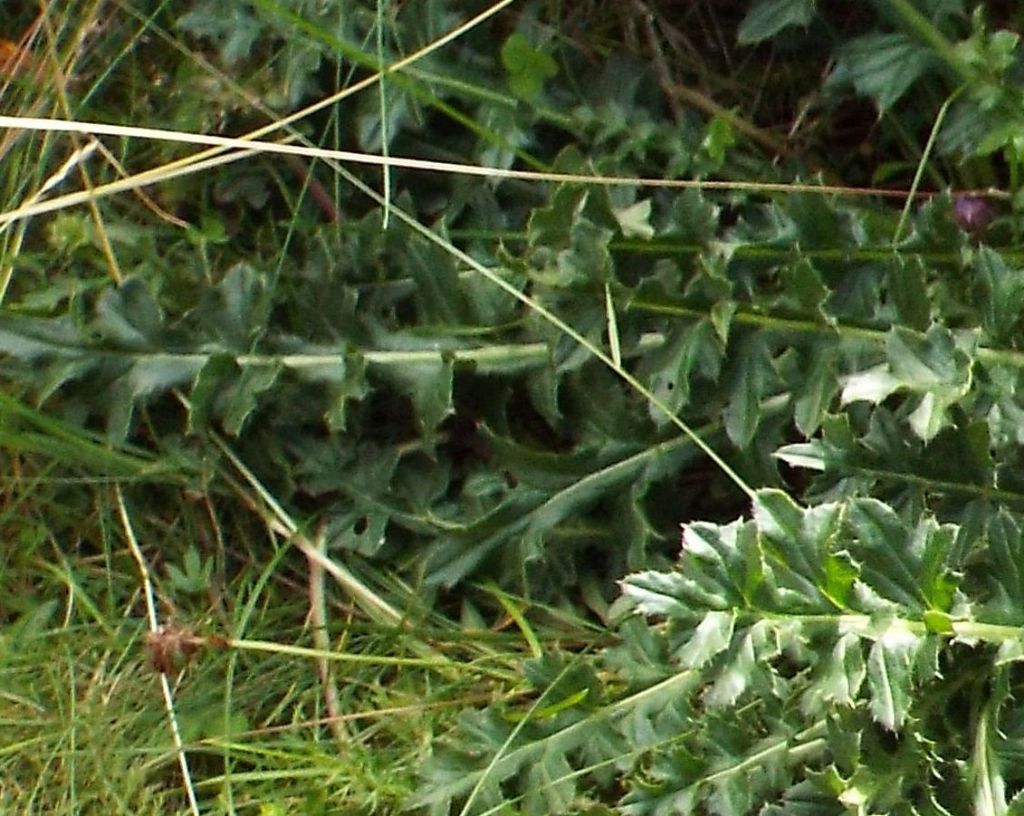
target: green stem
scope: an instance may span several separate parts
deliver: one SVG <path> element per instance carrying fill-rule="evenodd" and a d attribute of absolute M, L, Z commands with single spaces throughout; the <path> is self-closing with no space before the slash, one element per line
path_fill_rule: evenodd
<path fill-rule="evenodd" d="M 941 59 L 949 65 L 963 81 L 970 81 L 973 77 L 973 72 L 967 63 L 960 57 L 955 48 L 936 26 L 926 17 L 908 0 L 888 0 L 889 5 L 903 20 L 909 29 L 932 48 Z"/>
<path fill-rule="evenodd" d="M 878 620 L 870 614 L 811 614 L 807 615 L 764 612 L 760 610 L 752 610 L 757 618 L 785 622 L 798 621 L 802 624 L 813 624 L 817 623 L 836 626 L 842 631 L 871 639 L 880 634 Z M 1024 633 L 1021 626 L 954 619 L 951 623 L 952 630 L 947 637 L 969 640 L 978 640 L 991 645 L 1000 645 L 1005 642 L 1020 639 Z M 894 618 L 888 624 L 889 629 L 898 628 L 913 636 L 922 637 L 933 634 L 923 620 L 911 618 Z"/>
<path fill-rule="evenodd" d="M 734 323 L 759 327 L 763 329 L 826 336 L 837 336 L 849 339 L 857 339 L 880 344 L 886 342 L 890 329 L 862 327 L 845 324 L 832 325 L 812 320 L 786 317 L 738 310 L 731 319 Z M 710 309 L 635 298 L 628 303 L 627 309 L 672 316 L 705 319 L 712 317 Z M 1024 368 L 1024 352 L 979 346 L 975 351 L 976 358 L 984 363 L 1006 365 L 1017 368 Z"/>
<path fill-rule="evenodd" d="M 775 755 L 789 753 L 794 760 L 802 760 L 822 753 L 827 746 L 827 741 L 823 738 L 827 731 L 827 723 L 820 721 L 791 738 L 779 739 L 761 750 L 746 756 L 740 761 L 723 768 L 704 777 L 696 784 L 705 785 L 753 769 L 763 768 Z"/>

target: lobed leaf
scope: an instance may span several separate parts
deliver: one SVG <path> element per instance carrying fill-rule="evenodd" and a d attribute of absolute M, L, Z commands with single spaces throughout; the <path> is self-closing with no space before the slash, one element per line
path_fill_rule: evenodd
<path fill-rule="evenodd" d="M 743 45 L 757 43 L 770 38 L 788 26 L 807 26 L 811 19 L 815 8 L 815 0 L 757 0 L 741 22 L 738 32 L 738 41 Z"/>
<path fill-rule="evenodd" d="M 880 113 L 885 113 L 910 90 L 913 84 L 935 64 L 935 59 L 930 50 L 904 33 L 873 33 L 851 40 L 840 49 L 834 69 L 828 80 L 829 85 L 849 83 L 861 94 L 872 98 Z"/>

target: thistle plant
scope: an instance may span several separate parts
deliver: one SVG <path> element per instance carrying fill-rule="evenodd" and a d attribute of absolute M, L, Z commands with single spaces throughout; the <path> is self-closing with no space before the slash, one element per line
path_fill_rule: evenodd
<path fill-rule="evenodd" d="M 3 170 L 0 436 L 13 490 L 3 520 L 19 549 L 4 568 L 20 591 L 1 597 L 4 704 L 28 753 L 0 754 L 13 791 L 3 807 L 100 808 L 278 813 L 393 812 L 401 808 L 433 813 L 1000 814 L 1020 810 L 1018 684 L 1021 625 L 1021 255 L 1015 220 L 1021 164 L 1019 49 L 1009 21 L 959 4 L 888 0 L 857 13 L 804 0 L 758 0 L 733 10 L 692 8 L 685 27 L 657 3 L 636 4 L 637 20 L 583 5 L 498 2 L 473 16 L 437 2 L 324 4 L 271 0 L 233 6 L 201 0 L 180 8 L 119 6 L 107 39 L 47 15 L 4 37 L 39 70 L 12 76 Z M 101 698 L 126 726 L 105 746 Z M 793 81 L 756 89 L 773 59 Z M 79 3 L 81 20 L 99 20 L 99 5 Z M 127 781 L 103 787 L 107 764 Z M 125 112 L 123 88 L 141 89 Z"/>

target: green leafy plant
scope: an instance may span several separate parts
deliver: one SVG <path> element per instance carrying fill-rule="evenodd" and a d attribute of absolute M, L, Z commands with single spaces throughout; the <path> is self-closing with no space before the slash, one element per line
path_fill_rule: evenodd
<path fill-rule="evenodd" d="M 971 12 L 964 3 L 892 0 L 857 9 L 778 0 L 691 10 L 685 27 L 654 2 L 635 21 L 587 4 L 526 4 L 437 41 L 464 20 L 443 2 L 321 4 L 264 0 L 223 12 L 215 2 L 119 12 L 136 27 L 81 57 L 61 110 L 101 131 L 132 87 L 135 120 L 210 133 L 245 133 L 311 100 L 323 100 L 283 140 L 239 161 L 162 181 L 135 202 L 107 194 L 180 148 L 101 133 L 84 213 L 3 215 L 5 283 L 0 320 L 0 438 L 13 492 L 3 515 L 14 592 L 0 597 L 9 706 L 27 754 L 0 754 L 22 808 L 36 805 L 53 779 L 52 809 L 80 807 L 79 784 L 103 807 L 192 807 L 176 786 L 217 812 L 387 812 L 403 806 L 439 813 L 1006 813 L 1021 807 L 1017 766 L 1021 506 L 1021 254 L 1017 248 L 1019 46 L 1009 14 Z M 177 706 L 114 713 L 132 724 L 110 747 L 128 793 L 100 789 L 102 759 L 78 766 L 78 722 L 103 723 L 94 701 L 125 683 L 146 700 L 146 680 L 176 673 Z M 3 165 L 8 210 L 65 183 L 67 154 L 49 134 Z M 161 612 L 187 618 L 144 633 L 137 619 L 139 574 L 151 575 Z M 143 675 L 142 638 L 179 647 Z M 965 187 L 991 210 L 961 229 Z M 386 167 L 337 164 L 363 150 L 382 154 Z M 345 89 L 402 60 L 357 100 Z M 33 663 L 52 667 L 45 684 L 32 687 Z M 332 596 L 323 569 L 349 594 Z M 174 93 L 149 92 L 172 76 Z"/>
<path fill-rule="evenodd" d="M 624 645 L 606 655 L 618 677 L 643 688 L 603 701 L 592 690 L 551 721 L 531 709 L 528 730 L 492 714 L 488 721 L 465 721 L 461 755 L 443 757 L 428 772 L 432 793 L 422 799 L 446 813 L 447 801 L 470 793 L 471 812 L 483 812 L 507 795 L 523 803 L 524 813 L 551 813 L 575 801 L 581 779 L 597 789 L 612 782 L 608 767 L 630 768 L 631 789 L 620 801 L 621 812 L 635 814 L 687 811 L 703 806 L 716 813 L 749 813 L 770 802 L 768 812 L 789 812 L 793 807 L 821 813 L 1006 812 L 1021 781 L 1015 765 L 1018 719 L 1012 707 L 1020 652 L 1021 598 L 1016 576 L 1022 537 L 1019 520 L 1006 511 L 991 515 L 984 545 L 963 549 L 956 526 L 939 524 L 928 513 L 910 525 L 877 499 L 853 499 L 801 508 L 780 491 L 759 491 L 751 521 L 687 525 L 679 563 L 674 570 L 637 572 L 623 581 L 624 597 L 653 623 L 647 632 L 628 622 L 623 629 Z M 562 677 L 546 685 L 537 706 L 568 689 Z"/>
<path fill-rule="evenodd" d="M 517 32 L 509 36 L 502 47 L 501 54 L 502 63 L 508 72 L 508 79 L 510 88 L 516 96 L 528 101 L 536 98 L 542 89 L 544 80 L 557 76 L 557 64 L 548 54 L 532 46 L 522 33 Z"/>

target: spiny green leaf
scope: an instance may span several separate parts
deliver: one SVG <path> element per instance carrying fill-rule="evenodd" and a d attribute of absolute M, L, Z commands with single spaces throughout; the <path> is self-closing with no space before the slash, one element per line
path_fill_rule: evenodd
<path fill-rule="evenodd" d="M 410 399 L 413 405 L 425 446 L 432 451 L 436 443 L 439 425 L 453 411 L 452 402 L 453 366 L 450 356 L 445 355 L 433 362 L 416 360 L 399 367 L 389 367 L 383 371 L 385 376 L 394 382 Z"/>
<path fill-rule="evenodd" d="M 731 645 L 735 622 L 735 614 L 729 611 L 711 611 L 706 614 L 704 618 L 695 628 L 691 637 L 675 656 L 683 667 L 699 669 Z"/>
<path fill-rule="evenodd" d="M 663 345 L 645 356 L 641 364 L 641 376 L 646 378 L 653 393 L 675 414 L 686 405 L 691 397 L 691 381 L 702 375 L 711 379 L 717 374 L 722 358 L 721 344 L 714 334 L 711 324 L 707 321 L 700 321 L 696 325 L 675 327 Z M 661 427 L 670 421 L 663 411 L 652 403 L 649 407 L 649 413 L 652 421 Z"/>
<path fill-rule="evenodd" d="M 213 354 L 206 361 L 196 376 L 188 402 L 188 433 L 196 433 L 208 429 L 217 408 L 216 401 L 225 382 L 238 376 L 239 368 L 230 354 Z"/>
<path fill-rule="evenodd" d="M 650 199 L 644 199 L 633 204 L 613 210 L 614 215 L 624 237 L 649 239 L 653 237 L 655 232 L 654 228 L 650 223 L 652 204 Z"/>
<path fill-rule="evenodd" d="M 127 372 L 110 385 L 111 405 L 108 417 L 108 432 L 112 440 L 121 441 L 129 435 L 134 407 L 151 395 L 165 393 L 174 387 L 191 383 L 205 362 L 202 358 L 189 355 L 166 355 L 156 354 L 138 358 L 130 367 Z"/>
<path fill-rule="evenodd" d="M 673 201 L 669 226 L 667 234 L 685 242 L 702 245 L 714 238 L 719 216 L 719 207 L 708 201 L 697 187 L 691 187 L 682 191 Z"/>
<path fill-rule="evenodd" d="M 888 272 L 889 291 L 901 323 L 909 328 L 922 332 L 927 330 L 931 322 L 931 308 L 926 279 L 926 268 L 920 257 L 908 259 L 899 256 Z"/>
<path fill-rule="evenodd" d="M 935 325 L 924 335 L 897 328 L 890 332 L 887 338 L 887 354 L 893 374 L 909 389 L 926 392 L 942 387 L 962 392 L 970 382 L 969 373 L 970 357 L 951 332 Z"/>
<path fill-rule="evenodd" d="M 238 7 L 226 10 L 215 2 L 203 2 L 189 12 L 181 16 L 176 23 L 179 28 L 213 40 L 218 43 L 221 57 L 228 64 L 234 63 L 249 54 L 262 28 L 249 9 L 245 7 Z"/>
<path fill-rule="evenodd" d="M 917 652 L 921 645 L 921 638 L 911 633 L 904 627 L 894 622 L 882 632 L 870 649 L 867 667 L 868 682 L 871 689 L 871 711 L 874 719 L 891 731 L 897 731 L 902 728 L 913 702 L 912 685 L 912 668 Z"/>
<path fill-rule="evenodd" d="M 563 813 L 568 811 L 576 796 L 576 787 L 573 770 L 563 753 L 559 752 L 546 752 L 527 772 L 524 806 L 527 813 Z"/>
<path fill-rule="evenodd" d="M 602 688 L 593 667 L 585 661 L 557 652 L 547 652 L 539 657 L 523 662 L 523 673 L 527 680 L 539 691 L 544 693 L 546 704 L 550 707 L 556 706 L 571 698 L 575 698 L 588 710 L 596 709 L 602 702 Z"/>
<path fill-rule="evenodd" d="M 467 524 L 444 535 L 428 563 L 427 576 L 430 583 L 447 583 L 459 580 L 499 549 L 516 576 L 541 572 L 555 578 L 558 574 L 540 565 L 553 562 L 547 541 L 559 524 L 592 508 L 598 500 L 628 482 L 633 483 L 629 490 L 621 491 L 616 501 L 628 503 L 627 513 L 616 520 L 641 535 L 631 539 L 627 548 L 620 548 L 616 557 L 639 555 L 645 545 L 646 526 L 640 502 L 650 485 L 671 475 L 679 461 L 694 454 L 689 438 L 679 437 L 638 450 L 635 444 L 609 443 L 605 437 L 600 448 L 582 448 L 575 454 L 556 454 L 532 450 L 484 430 L 498 461 L 521 481 L 513 491 L 499 478 L 503 492 L 499 503 Z M 563 570 L 575 569 L 573 562 L 561 558 Z M 619 569 L 625 572 L 625 562 Z"/>
<path fill-rule="evenodd" d="M 1024 308 L 1024 281 L 1019 269 L 1011 269 L 1001 255 L 988 247 L 980 247 L 977 252 L 975 266 L 979 274 L 985 297 L 984 327 L 993 344 L 1011 340 L 1016 328 L 1020 325 L 1021 313 Z"/>
<path fill-rule="evenodd" d="M 327 361 L 319 361 L 314 364 L 305 364 L 291 367 L 299 381 L 315 383 L 324 387 L 327 400 L 326 408 L 323 415 L 326 426 L 333 431 L 340 431 L 345 429 L 349 401 L 362 399 L 369 394 L 370 388 L 366 378 L 366 360 L 364 355 L 340 353 L 336 350 L 331 350 L 318 356 L 318 349 L 306 347 L 305 351 L 312 357 L 334 358 Z"/>
<path fill-rule="evenodd" d="M 842 400 L 844 404 L 863 400 L 875 403 L 882 402 L 901 386 L 901 381 L 891 373 L 888 365 L 881 364 L 846 378 L 842 393 Z"/>
<path fill-rule="evenodd" d="M 258 397 L 272 388 L 281 373 L 282 368 L 279 364 L 259 367 L 245 367 L 238 377 L 226 391 L 220 408 L 225 432 L 232 436 L 237 436 L 241 431 L 247 419 L 256 408 Z"/>
<path fill-rule="evenodd" d="M 736 142 L 736 138 L 731 117 L 717 113 L 707 125 L 705 133 L 701 143 L 702 156 L 707 158 L 700 163 L 698 172 L 705 173 L 713 172 L 720 169 L 725 160 L 727 152 Z"/>
<path fill-rule="evenodd" d="M 850 245 L 852 241 L 847 230 L 847 225 L 836 205 L 835 199 L 801 191 L 785 198 L 785 210 L 796 231 L 795 238 L 801 247 L 810 248 L 824 248 Z"/>
<path fill-rule="evenodd" d="M 940 526 L 931 518 L 923 518 L 914 530 L 908 529 L 893 510 L 876 499 L 860 499 L 850 504 L 849 530 L 857 542 L 855 552 L 862 563 L 862 579 L 879 595 L 907 610 L 923 610 L 928 607 L 947 612 L 952 603 L 957 583 L 950 570 L 949 557 L 955 538 L 956 529 L 948 525 Z"/>
<path fill-rule="evenodd" d="M 270 299 L 262 280 L 254 269 L 246 264 L 238 264 L 230 269 L 216 287 L 205 291 L 193 317 L 215 335 L 224 349 L 240 354 L 251 352 L 256 341 L 266 328 Z"/>
<path fill-rule="evenodd" d="M 832 704 L 851 707 L 856 705 L 867 671 L 864 661 L 861 640 L 858 636 L 848 633 L 838 638 L 825 665 L 821 678 L 815 684 L 816 693 L 812 692 L 804 697 L 808 704 L 816 708 L 819 700 Z"/>
<path fill-rule="evenodd" d="M 708 606 L 713 604 L 721 608 L 723 615 L 728 606 L 721 598 L 698 593 L 696 585 L 677 572 L 647 571 L 630 574 L 623 582 L 623 592 L 635 605 L 638 611 L 646 615 L 674 617 L 685 619 L 693 617 L 698 613 L 688 601 L 695 597 Z"/>
<path fill-rule="evenodd" d="M 763 670 L 778 657 L 781 650 L 778 635 L 778 630 L 773 624 L 766 621 L 759 621 L 742 633 L 727 661 L 716 673 L 715 679 L 706 692 L 705 699 L 708 706 L 714 708 L 733 705 L 752 688 L 761 686 L 760 690 L 765 691 L 770 684 L 770 675 Z"/>
<path fill-rule="evenodd" d="M 731 441 L 743 451 L 750 446 L 762 417 L 761 401 L 777 378 L 766 345 L 755 335 L 747 335 L 731 346 L 729 352 L 737 361 L 732 376 L 732 385 L 729 402 L 724 412 L 725 427 Z"/>
<path fill-rule="evenodd" d="M 538 724 L 530 736 L 507 745 L 511 729 L 507 724 L 497 724 L 493 715 L 464 715 L 460 721 L 467 743 L 467 751 L 459 755 L 459 773 L 449 772 L 444 765 L 451 765 L 453 757 L 450 753 L 443 764 L 434 759 L 424 769 L 425 785 L 412 804 L 421 807 L 448 803 L 466 796 L 482 779 L 493 787 L 541 763 L 549 763 L 549 779 L 574 778 L 566 773 L 560 759 L 586 742 L 593 746 L 603 739 L 613 752 L 621 752 L 622 744 L 614 729 L 616 723 L 631 716 L 662 707 L 686 692 L 693 682 L 691 674 L 684 672 L 600 708 L 584 717 L 566 722 L 557 719 L 548 724 Z M 484 763 L 467 760 L 474 754 L 485 758 Z M 540 816 L 548 811 L 543 811 L 535 811 Z"/>
<path fill-rule="evenodd" d="M 600 226 L 581 216 L 575 221 L 570 229 L 570 245 L 568 249 L 559 253 L 557 259 L 557 276 L 551 283 L 558 286 L 568 286 L 584 284 L 602 284 L 610 281 L 613 262 L 608 248 L 613 234 L 610 229 Z"/>
<path fill-rule="evenodd" d="M 127 279 L 115 289 L 106 290 L 99 299 L 94 327 L 100 335 L 125 347 L 138 350 L 159 348 L 159 336 L 163 327 L 163 316 L 160 308 L 145 282 L 137 277 Z"/>
<path fill-rule="evenodd" d="M 527 234 L 531 245 L 537 247 L 563 248 L 569 246 L 572 227 L 585 205 L 588 198 L 588 192 L 580 186 L 564 184 L 557 188 L 551 198 L 549 205 L 535 209 L 531 212 L 527 226 Z"/>
<path fill-rule="evenodd" d="M 814 13 L 816 0 L 757 0 L 747 13 L 739 27 L 737 37 L 741 45 L 754 44 L 770 38 L 788 26 L 807 26 L 811 20 Z"/>
<path fill-rule="evenodd" d="M 420 314 L 421 326 L 470 323 L 470 318 L 463 295 L 463 287 L 459 279 L 455 265 L 449 255 L 433 244 L 426 244 L 421 240 L 411 240 L 408 251 L 403 254 L 403 265 L 416 285 L 416 299 Z"/>
<path fill-rule="evenodd" d="M 987 552 L 993 564 L 989 576 L 994 592 L 988 608 L 1003 621 L 1014 622 L 1020 621 L 1024 605 L 1024 541 L 1019 520 L 1002 508 L 989 519 L 986 530 Z"/>
<path fill-rule="evenodd" d="M 825 284 L 820 272 L 808 259 L 800 259 L 785 266 L 782 272 L 783 279 L 786 285 L 780 305 L 786 306 L 791 301 L 795 308 L 803 312 L 812 314 L 824 321 L 828 319 L 824 307 L 831 292 Z"/>
<path fill-rule="evenodd" d="M 661 455 L 671 454 L 673 450 L 685 446 L 686 440 L 680 439 L 635 454 L 591 472 L 555 493 L 528 516 L 528 525 L 523 534 L 522 546 L 528 559 L 541 556 L 545 536 L 560 522 L 608 494 L 611 489 L 637 477 L 650 460 Z"/>
<path fill-rule="evenodd" d="M 133 365 L 126 375 L 131 396 L 135 401 L 157 393 L 163 393 L 174 387 L 190 382 L 198 374 L 205 360 L 200 357 L 189 355 L 158 354 L 141 359 Z"/>
<path fill-rule="evenodd" d="M 851 41 L 842 47 L 838 55 L 835 68 L 828 81 L 829 85 L 851 83 L 859 93 L 872 98 L 881 114 L 891 108 L 934 63 L 934 58 L 927 48 L 903 33 L 877 33 L 862 36 Z"/>
<path fill-rule="evenodd" d="M 824 420 L 839 390 L 839 384 L 836 372 L 839 355 L 835 345 L 822 343 L 815 346 L 810 352 L 810 360 L 802 359 L 798 369 L 802 374 L 794 389 L 797 396 L 794 412 L 794 419 L 799 430 L 808 438 L 814 435 Z"/>
<path fill-rule="evenodd" d="M 822 778 L 820 774 L 808 774 L 812 778 L 798 782 L 784 793 L 781 804 L 769 804 L 759 812 L 759 816 L 840 816 L 841 811 L 834 795 Z"/>
<path fill-rule="evenodd" d="M 992 732 L 993 725 L 991 708 L 988 706 L 980 713 L 975 731 L 972 774 L 974 781 L 974 813 L 978 816 L 1005 816 L 1009 811 L 1006 799 L 1006 787 L 994 746 L 995 736 Z"/>
<path fill-rule="evenodd" d="M 899 389 L 922 395 L 918 405 L 910 417 L 910 425 L 918 437 L 927 441 L 934 439 L 942 429 L 950 425 L 949 409 L 967 393 L 972 384 L 972 338 L 962 335 L 957 337 L 943 327 L 933 326 L 924 336 L 898 327 L 888 334 L 886 347 L 888 364 L 872 368 L 847 378 L 842 397 L 844 403 L 860 400 L 880 402 Z"/>
<path fill-rule="evenodd" d="M 628 576 L 622 583 L 624 595 L 635 601 L 640 612 L 651 615 L 662 615 L 683 620 L 701 619 L 704 610 L 742 609 L 753 605 L 765 578 L 765 570 L 755 527 L 749 523 L 735 522 L 724 526 L 697 523 L 686 526 L 683 536 L 682 570 L 669 572 L 647 571 Z"/>
<path fill-rule="evenodd" d="M 784 575 L 779 575 L 780 582 L 815 606 L 823 604 L 839 609 L 845 608 L 859 572 L 846 553 L 835 549 L 843 544 L 841 535 L 843 518 L 840 505 L 824 504 L 805 510 L 796 505 L 788 496 L 780 491 L 764 490 L 758 492 L 754 506 L 754 516 L 763 539 L 770 544 L 772 555 L 788 568 Z"/>
<path fill-rule="evenodd" d="M 0 318 L 0 351 L 26 363 L 30 363 L 49 358 L 88 358 L 88 349 L 82 347 L 80 330 L 67 318 L 47 319 L 24 318 L 5 315 Z"/>

